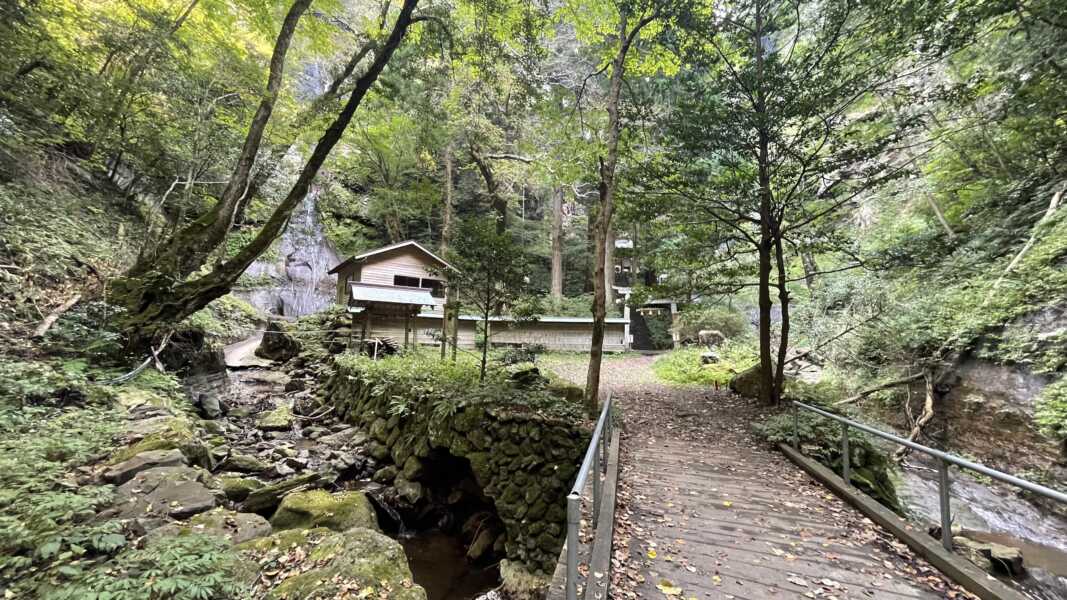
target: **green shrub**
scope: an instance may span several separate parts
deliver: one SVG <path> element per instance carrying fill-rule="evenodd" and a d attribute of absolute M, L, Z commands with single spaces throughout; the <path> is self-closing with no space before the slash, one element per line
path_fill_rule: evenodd
<path fill-rule="evenodd" d="M 738 310 L 724 306 L 693 304 L 676 315 L 674 327 L 681 339 L 696 341 L 700 330 L 716 330 L 721 332 L 729 339 L 743 337 L 749 332 L 750 326 L 744 315 Z"/>
<path fill-rule="evenodd" d="M 652 314 L 644 317 L 653 349 L 658 350 L 671 349 L 674 344 L 673 336 L 671 330 L 671 319 L 669 314 Z"/>
<path fill-rule="evenodd" d="M 1067 439 L 1067 378 L 1062 378 L 1045 388 L 1036 402 L 1034 419 L 1043 432 L 1060 440 Z"/>
<path fill-rule="evenodd" d="M 226 540 L 208 535 L 190 534 L 159 539 L 152 542 L 142 549 L 128 549 L 111 560 L 80 573 L 70 572 L 69 581 L 57 586 L 48 586 L 41 596 L 46 600 L 103 600 L 107 599 L 186 600 L 222 600 L 248 597 L 247 586 L 237 582 L 235 576 L 239 559 Z"/>
<path fill-rule="evenodd" d="M 746 344 L 729 340 L 717 349 L 719 356 L 719 362 L 706 365 L 701 365 L 701 356 L 706 350 L 701 347 L 689 347 L 676 349 L 658 358 L 652 365 L 653 372 L 660 380 L 670 383 L 686 385 L 726 385 L 735 374 L 746 369 L 756 362 L 757 358 L 753 349 Z"/>
<path fill-rule="evenodd" d="M 768 442 L 793 444 L 795 429 L 801 446 L 805 454 L 840 474 L 842 465 L 841 438 L 841 425 L 835 421 L 807 411 L 801 411 L 795 421 L 793 411 L 779 413 L 753 425 L 753 430 Z M 851 483 L 889 508 L 899 513 L 901 508 L 890 474 L 892 466 L 888 457 L 868 440 L 864 434 L 850 428 L 849 445 Z M 813 401 L 815 396 L 808 396 L 807 401 Z"/>
<path fill-rule="evenodd" d="M 473 355 L 462 354 L 455 363 L 450 360 L 441 361 L 436 352 L 424 353 L 410 352 L 375 360 L 363 355 L 345 354 L 335 359 L 339 371 L 357 377 L 373 396 L 384 395 L 390 398 L 390 409 L 393 414 L 405 415 L 428 409 L 434 419 L 444 419 L 456 413 L 461 406 L 483 404 L 515 409 L 524 412 L 535 411 L 547 417 L 580 420 L 583 414 L 581 403 L 550 392 L 547 380 L 533 385 L 516 385 L 508 380 L 508 372 L 500 368 L 488 371 L 484 382 L 479 383 L 479 362 Z"/>

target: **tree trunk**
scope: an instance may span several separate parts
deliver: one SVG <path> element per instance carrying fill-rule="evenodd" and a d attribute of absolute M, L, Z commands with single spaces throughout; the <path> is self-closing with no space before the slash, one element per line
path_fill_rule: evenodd
<path fill-rule="evenodd" d="M 624 78 L 626 57 L 633 41 L 643 27 L 650 23 L 656 15 L 648 16 L 639 21 L 631 30 L 628 26 L 630 10 L 625 6 L 620 9 L 617 33 L 619 46 L 613 61 L 608 94 L 606 99 L 608 118 L 606 137 L 606 156 L 599 157 L 599 178 L 598 193 L 600 201 L 595 230 L 595 254 L 593 279 L 594 289 L 592 337 L 585 392 L 585 404 L 590 416 L 595 418 L 598 409 L 600 374 L 602 360 L 608 286 L 606 276 L 607 242 L 610 236 L 616 182 L 615 177 L 618 158 L 618 148 L 621 130 L 619 110 L 621 91 Z"/>
<path fill-rule="evenodd" d="M 507 201 L 499 194 L 499 183 L 496 179 L 488 158 L 483 155 L 472 142 L 469 146 L 469 152 L 485 182 L 487 196 L 490 202 L 491 207 L 497 214 L 496 232 L 502 235 L 507 229 L 508 222 Z"/>
<path fill-rule="evenodd" d="M 221 263 L 206 275 L 197 279 L 177 284 L 166 274 L 156 270 L 140 278 L 126 280 L 125 297 L 129 311 L 125 324 L 128 330 L 138 333 L 150 333 L 162 324 L 177 322 L 201 309 L 213 300 L 229 292 L 235 281 L 256 258 L 269 247 L 286 225 L 292 213 L 309 191 L 311 184 L 322 165 L 348 126 L 361 102 L 395 52 L 411 23 L 412 13 L 419 0 L 405 0 L 389 37 L 367 70 L 357 81 L 345 106 L 322 135 L 292 188 L 257 235 L 232 258 Z"/>
<path fill-rule="evenodd" d="M 614 231 L 608 222 L 608 227 L 605 237 L 605 268 L 604 275 L 605 279 L 604 283 L 605 289 L 605 303 L 607 308 L 613 308 L 615 296 L 613 287 L 615 279 L 614 261 L 615 239 Z"/>
<path fill-rule="evenodd" d="M 781 237 L 780 228 L 776 225 L 773 229 L 775 233 L 775 256 L 777 271 L 779 300 L 781 312 L 781 327 L 775 376 L 774 383 L 773 396 L 777 402 L 781 400 L 784 389 L 784 372 L 786 365 L 786 358 L 788 351 L 790 329 L 789 306 L 789 298 L 787 285 L 788 277 L 784 259 L 783 244 Z"/>
<path fill-rule="evenodd" d="M 763 87 L 763 74 L 764 52 L 762 34 L 763 18 L 761 5 L 757 5 L 755 15 L 755 27 L 753 39 L 757 65 L 757 71 L 755 111 L 760 118 L 757 130 L 758 146 L 758 185 L 760 222 L 758 295 L 759 313 L 760 399 L 764 404 L 776 404 L 778 400 L 775 383 L 775 369 L 773 363 L 771 345 L 771 318 L 770 275 L 772 268 L 772 253 L 775 243 L 771 225 L 773 217 L 772 194 L 770 186 L 770 158 L 769 154 L 770 136 L 766 126 L 766 93 Z"/>
<path fill-rule="evenodd" d="M 551 297 L 557 301 L 562 300 L 563 296 L 563 199 L 564 193 L 562 187 L 557 187 L 553 194 L 552 205 L 553 215 L 551 237 Z"/>

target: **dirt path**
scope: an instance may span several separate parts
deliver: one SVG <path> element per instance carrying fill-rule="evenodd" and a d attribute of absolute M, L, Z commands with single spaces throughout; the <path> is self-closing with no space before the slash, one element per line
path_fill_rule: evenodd
<path fill-rule="evenodd" d="M 749 426 L 763 415 L 760 407 L 729 392 L 659 385 L 650 370 L 653 357 L 633 356 L 606 360 L 601 380 L 612 387 L 623 412 L 622 468 L 614 547 L 613 598 L 748 599 L 781 598 L 964 598 L 968 595 L 946 581 L 939 572 L 755 437 Z M 584 359 L 550 357 L 546 365 L 574 381 L 584 378 Z"/>

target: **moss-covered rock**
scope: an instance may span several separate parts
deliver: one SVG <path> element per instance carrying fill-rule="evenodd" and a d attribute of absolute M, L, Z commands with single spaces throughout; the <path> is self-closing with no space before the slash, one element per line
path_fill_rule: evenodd
<path fill-rule="evenodd" d="M 260 415 L 256 422 L 256 427 L 265 431 L 286 431 L 291 430 L 295 419 L 291 404 L 287 403 L 283 403 L 273 410 L 267 412 Z"/>
<path fill-rule="evenodd" d="M 232 501 L 240 502 L 246 499 L 251 492 L 264 487 L 264 483 L 256 479 L 249 477 L 227 476 L 220 476 L 217 480 L 221 489 L 227 498 Z"/>
<path fill-rule="evenodd" d="M 259 565 L 257 596 L 280 600 L 334 599 L 350 592 L 353 597 L 366 591 L 368 597 L 387 597 L 393 600 L 426 600 L 425 590 L 414 583 L 403 549 L 396 541 L 376 531 L 358 528 L 342 533 L 333 532 L 324 528 L 285 531 L 238 546 L 247 560 L 246 565 Z M 243 579 L 251 580 L 255 573 L 246 573 Z M 289 552 L 299 547 L 300 552 Z M 294 555 L 303 558 L 293 560 Z"/>
<path fill-rule="evenodd" d="M 269 469 L 272 466 L 267 462 L 253 455 L 239 453 L 235 453 L 230 455 L 221 463 L 220 468 L 227 471 L 233 471 L 245 473 L 261 473 Z"/>
<path fill-rule="evenodd" d="M 325 527 L 335 531 L 345 531 L 354 527 L 378 529 L 376 514 L 365 494 L 354 491 L 331 493 L 324 490 L 313 490 L 286 495 L 270 521 L 275 530 L 302 529 L 313 527 Z"/>
<path fill-rule="evenodd" d="M 172 417 L 159 427 L 157 431 L 146 436 L 137 442 L 114 453 L 110 458 L 108 462 L 113 465 L 126 461 L 143 452 L 152 451 L 177 449 L 181 451 L 189 463 L 209 469 L 214 468 L 214 461 L 208 447 L 200 438 L 199 433 L 190 419 L 183 417 Z"/>
<path fill-rule="evenodd" d="M 217 508 L 194 516 L 186 523 L 173 523 L 150 532 L 149 539 L 155 539 L 163 537 L 197 534 L 206 534 L 222 538 L 234 544 L 239 544 L 258 538 L 270 535 L 272 530 L 271 526 L 267 520 L 259 515 L 248 513 L 240 513 L 222 508 Z"/>

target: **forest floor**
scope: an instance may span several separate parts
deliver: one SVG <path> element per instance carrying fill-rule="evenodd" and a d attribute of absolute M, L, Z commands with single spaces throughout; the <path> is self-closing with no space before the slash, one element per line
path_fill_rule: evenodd
<path fill-rule="evenodd" d="M 604 360 L 601 385 L 610 386 L 622 411 L 623 428 L 620 482 L 614 540 L 612 596 L 617 598 L 746 599 L 807 597 L 812 598 L 972 598 L 886 532 L 831 493 L 751 432 L 751 424 L 764 416 L 767 410 L 726 390 L 658 384 L 650 368 L 656 357 L 624 355 Z M 547 356 L 544 365 L 576 383 L 585 380 L 585 357 Z"/>

